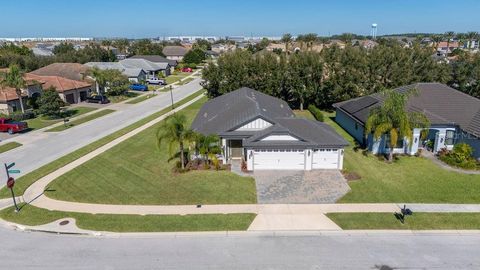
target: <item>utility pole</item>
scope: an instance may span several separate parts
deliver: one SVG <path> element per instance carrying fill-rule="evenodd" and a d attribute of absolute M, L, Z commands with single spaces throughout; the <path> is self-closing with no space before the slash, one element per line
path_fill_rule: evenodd
<path fill-rule="evenodd" d="M 170 91 L 171 99 L 171 103 L 172 111 L 174 109 L 174 105 L 173 94 L 172 87 L 170 84 Z"/>

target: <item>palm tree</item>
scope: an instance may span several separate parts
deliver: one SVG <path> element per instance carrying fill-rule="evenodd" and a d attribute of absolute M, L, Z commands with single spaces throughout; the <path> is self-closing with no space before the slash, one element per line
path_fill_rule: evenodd
<path fill-rule="evenodd" d="M 443 37 L 440 35 L 434 35 L 430 37 L 433 42 L 433 48 L 434 52 L 436 52 L 438 48 L 437 48 L 439 43 L 443 40 Z"/>
<path fill-rule="evenodd" d="M 0 79 L 0 83 L 3 87 L 7 87 L 14 88 L 18 98 L 19 98 L 22 113 L 25 113 L 22 95 L 22 89 L 26 87 L 26 83 L 23 77 L 23 74 L 20 69 L 17 65 L 11 65 L 8 72 L 1 73 Z"/>
<path fill-rule="evenodd" d="M 389 159 L 390 163 L 393 159 L 393 151 L 399 138 L 407 138 L 409 145 L 412 141 L 413 133 L 413 128 L 426 128 L 429 126 L 429 122 L 424 114 L 416 112 L 407 112 L 406 107 L 409 96 L 415 91 L 411 91 L 404 94 L 394 91 L 387 91 L 383 93 L 386 98 L 382 106 L 375 108 L 371 111 L 366 123 L 365 130 L 365 134 L 373 133 L 373 137 L 377 140 L 379 139 L 385 134 L 389 135 Z"/>
<path fill-rule="evenodd" d="M 192 130 L 186 127 L 187 117 L 183 114 L 173 114 L 165 119 L 162 124 L 158 129 L 156 135 L 158 148 L 165 141 L 168 145 L 169 149 L 169 153 L 171 156 L 175 156 L 174 149 L 178 146 L 181 164 L 181 168 L 185 169 L 186 162 L 185 151 L 185 146 L 190 144 L 195 141 L 196 133 Z"/>
<path fill-rule="evenodd" d="M 208 164 L 210 159 L 212 159 L 213 155 L 219 154 L 221 151 L 221 149 L 219 145 L 219 137 L 216 135 L 203 135 L 199 134 L 196 139 L 196 147 L 200 155 L 202 155 L 204 160 L 205 164 Z"/>
<path fill-rule="evenodd" d="M 451 31 L 449 31 L 445 33 L 444 36 L 447 40 L 447 51 L 446 55 L 448 56 L 449 50 L 450 48 L 449 47 L 451 39 L 453 39 L 455 36 L 455 32 Z"/>
<path fill-rule="evenodd" d="M 466 36 L 469 42 L 469 48 L 466 49 L 473 49 L 472 45 L 473 41 L 474 40 L 478 39 L 478 32 L 473 31 L 466 33 Z"/>
<path fill-rule="evenodd" d="M 289 46 L 293 39 L 292 40 L 292 35 L 289 33 L 287 33 L 282 36 L 281 41 L 285 43 L 285 47 L 287 55 L 289 52 Z"/>
<path fill-rule="evenodd" d="M 312 49 L 313 45 L 316 40 L 317 42 L 318 35 L 314 33 L 309 33 L 304 36 L 304 39 L 307 45 L 307 49 L 313 50 Z"/>

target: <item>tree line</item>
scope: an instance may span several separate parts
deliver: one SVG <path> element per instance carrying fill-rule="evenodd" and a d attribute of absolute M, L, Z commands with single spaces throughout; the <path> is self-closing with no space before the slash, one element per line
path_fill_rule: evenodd
<path fill-rule="evenodd" d="M 320 108 L 330 108 L 333 103 L 417 82 L 439 82 L 453 85 L 452 66 L 435 60 L 432 56 L 432 49 L 423 47 L 417 45 L 412 48 L 404 48 L 395 42 L 390 44 L 381 44 L 371 49 L 348 45 L 343 49 L 336 46 L 325 48 L 320 52 L 309 51 L 294 53 L 289 55 L 284 53 L 279 55 L 268 51 L 253 53 L 247 50 L 238 50 L 222 55 L 217 62 L 206 67 L 203 72 L 204 86 L 207 90 L 210 97 L 215 97 L 245 86 L 285 100 L 294 108 L 302 108 L 307 104 L 313 104 Z M 479 76 L 470 70 L 467 78 L 456 76 L 468 89 L 474 80 L 478 86 Z M 456 70 L 464 76 L 464 71 Z M 471 62 L 478 65 L 478 60 Z"/>

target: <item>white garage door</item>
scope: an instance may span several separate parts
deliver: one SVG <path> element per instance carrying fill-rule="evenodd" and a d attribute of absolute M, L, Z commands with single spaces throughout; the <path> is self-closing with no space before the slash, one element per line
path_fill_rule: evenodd
<path fill-rule="evenodd" d="M 314 151 L 312 163 L 312 169 L 338 169 L 339 150 L 337 149 L 318 149 Z"/>
<path fill-rule="evenodd" d="M 255 150 L 254 155 L 254 170 L 264 170 L 268 169 L 283 170 L 304 170 L 305 166 L 305 155 L 303 150 Z"/>

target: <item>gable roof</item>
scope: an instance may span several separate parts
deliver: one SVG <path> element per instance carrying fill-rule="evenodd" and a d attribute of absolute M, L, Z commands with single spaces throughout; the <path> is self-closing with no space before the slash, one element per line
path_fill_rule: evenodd
<path fill-rule="evenodd" d="M 162 53 L 166 56 L 184 56 L 188 51 L 188 49 L 181 46 L 165 46 L 162 51 Z"/>
<path fill-rule="evenodd" d="M 84 64 L 89 67 L 95 67 L 102 70 L 110 69 L 114 69 L 119 70 L 123 74 L 129 78 L 133 77 L 137 77 L 141 75 L 141 74 L 146 72 L 143 69 L 139 68 L 127 68 L 118 62 L 89 62 Z"/>
<path fill-rule="evenodd" d="M 348 145 L 348 142 L 342 137 L 336 133 L 332 127 L 327 124 L 317 121 L 300 118 L 277 118 L 274 125 L 264 130 L 245 140 L 243 145 L 247 147 L 276 148 L 285 148 L 298 147 L 302 148 L 311 147 L 343 147 Z M 298 140 L 287 141 L 283 140 L 275 141 L 263 141 L 262 139 L 271 135 L 289 135 L 298 139 Z"/>
<path fill-rule="evenodd" d="M 408 99 L 407 110 L 413 112 L 419 112 L 424 113 L 432 125 L 440 125 L 444 124 L 453 125 L 457 125 L 463 130 L 476 136 L 480 136 L 480 105 L 480 100 L 443 84 L 437 83 L 418 83 L 393 89 L 403 94 L 415 88 L 417 92 Z M 371 95 L 358 98 L 334 104 L 335 107 L 345 112 L 364 125 L 366 122 L 371 109 L 380 106 L 385 99 L 384 95 L 378 93 Z"/>
<path fill-rule="evenodd" d="M 27 75 L 25 76 L 31 80 L 42 81 L 44 82 L 43 86 L 43 89 L 47 89 L 51 87 L 55 87 L 56 91 L 61 93 L 66 91 L 84 88 L 92 86 L 90 85 L 92 84 L 82 81 L 72 80 L 58 76 L 40 76 L 32 74 L 25 74 Z"/>
<path fill-rule="evenodd" d="M 171 60 L 159 55 L 135 55 L 128 58 L 129 59 L 142 59 L 150 61 L 156 63 L 168 63 L 169 65 L 174 67 L 178 65 L 178 62 L 175 60 Z"/>
<path fill-rule="evenodd" d="M 169 68 L 169 63 L 165 62 L 162 62 L 156 63 L 143 59 L 135 59 L 129 58 L 119 61 L 119 63 L 125 68 L 138 68 L 142 69 L 146 71 L 155 71 L 164 70 Z"/>
<path fill-rule="evenodd" d="M 219 134 L 233 131 L 241 125 L 257 118 L 261 118 L 269 122 L 273 123 L 275 118 L 282 117 L 294 117 L 294 114 L 286 102 L 277 98 L 270 96 L 249 88 L 244 87 L 213 99 L 204 104 L 197 115 L 192 124 L 192 128 L 196 131 L 205 134 Z"/>
<path fill-rule="evenodd" d="M 87 66 L 77 63 L 54 63 L 38 69 L 29 73 L 36 75 L 43 76 L 58 76 L 73 80 L 77 80 L 80 81 L 85 79 L 85 75 L 89 69 Z"/>

